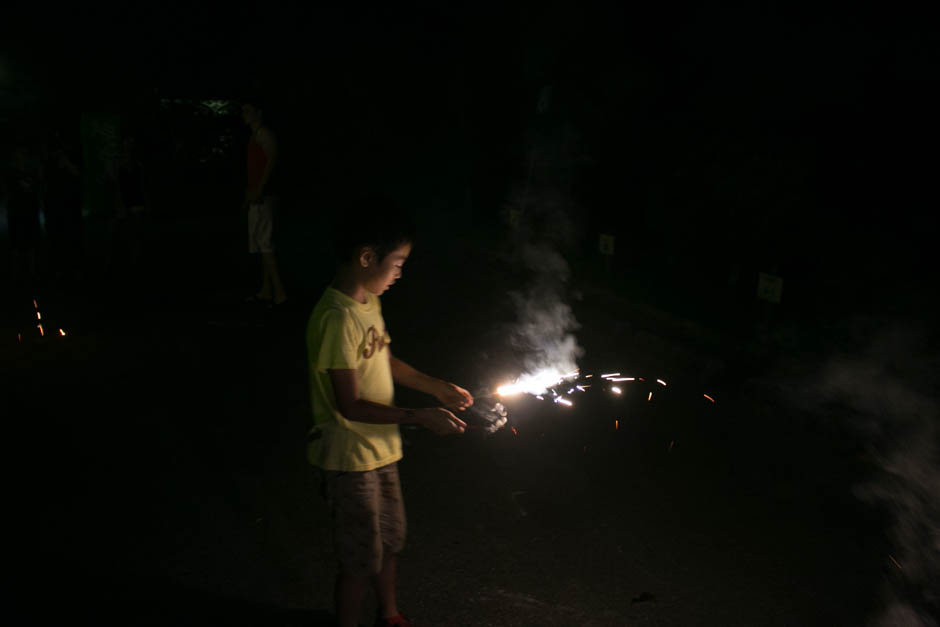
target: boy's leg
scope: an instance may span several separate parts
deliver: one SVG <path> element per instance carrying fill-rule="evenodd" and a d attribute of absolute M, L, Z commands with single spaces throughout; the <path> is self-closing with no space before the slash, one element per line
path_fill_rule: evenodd
<path fill-rule="evenodd" d="M 383 547 L 383 558 L 382 569 L 372 580 L 373 586 L 378 602 L 378 609 L 381 618 L 391 618 L 399 615 L 397 604 L 396 582 L 397 554 L 403 549 L 406 533 L 406 519 L 397 463 L 393 463 L 376 470 L 379 479 L 381 513 L 379 518 Z"/>
<path fill-rule="evenodd" d="M 334 604 L 339 627 L 357 627 L 365 594 L 368 588 L 369 577 L 361 577 L 346 575 L 341 572 L 337 575 L 334 592 Z"/>
<path fill-rule="evenodd" d="M 382 570 L 382 549 L 379 518 L 379 483 L 375 471 L 362 472 L 327 472 L 327 491 L 332 504 L 334 543 L 340 569 L 335 583 L 334 600 L 338 623 L 344 626 L 357 626 L 365 593 L 368 589 L 370 579 Z"/>
<path fill-rule="evenodd" d="M 378 602 L 378 611 L 381 618 L 391 618 L 397 616 L 399 613 L 397 606 L 396 585 L 396 568 L 397 562 L 396 555 L 389 554 L 384 557 L 382 570 L 375 576 L 372 579 L 373 588 Z"/>

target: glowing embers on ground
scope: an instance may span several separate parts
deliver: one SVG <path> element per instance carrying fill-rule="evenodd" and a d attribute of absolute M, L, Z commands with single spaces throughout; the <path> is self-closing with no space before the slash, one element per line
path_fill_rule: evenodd
<path fill-rule="evenodd" d="M 36 330 L 31 337 L 29 334 L 25 336 L 26 340 L 32 337 L 35 338 L 37 333 L 39 338 L 46 338 L 47 334 L 41 311 L 40 311 L 37 299 L 32 299 L 32 303 L 34 308 L 34 312 L 36 317 L 34 327 Z M 22 343 L 24 339 L 24 334 L 23 331 L 17 331 L 17 341 Z M 58 328 L 58 337 L 64 337 L 67 335 L 63 328 Z M 49 336 L 54 337 L 55 333 L 50 333 Z"/>

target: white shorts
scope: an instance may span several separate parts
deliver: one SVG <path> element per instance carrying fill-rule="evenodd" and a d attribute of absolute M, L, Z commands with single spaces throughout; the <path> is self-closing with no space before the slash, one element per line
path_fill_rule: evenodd
<path fill-rule="evenodd" d="M 260 203 L 250 203 L 248 212 L 249 253 L 267 253 L 274 252 L 272 237 L 273 231 L 273 213 L 274 199 L 270 197 L 264 197 Z"/>

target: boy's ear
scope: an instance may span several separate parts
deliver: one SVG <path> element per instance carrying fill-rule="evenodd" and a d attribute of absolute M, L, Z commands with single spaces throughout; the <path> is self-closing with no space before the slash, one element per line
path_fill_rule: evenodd
<path fill-rule="evenodd" d="M 372 247 L 366 246 L 360 249 L 359 260 L 360 266 L 364 268 L 368 267 L 377 261 L 377 257 L 376 253 Z"/>

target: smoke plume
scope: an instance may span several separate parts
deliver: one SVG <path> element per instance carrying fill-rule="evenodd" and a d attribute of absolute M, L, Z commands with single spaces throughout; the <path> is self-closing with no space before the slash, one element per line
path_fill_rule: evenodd
<path fill-rule="evenodd" d="M 940 489 L 940 414 L 936 400 L 930 396 L 937 390 L 937 358 L 926 354 L 926 333 L 906 328 L 895 328 L 880 332 L 863 354 L 834 358 L 824 371 L 817 391 L 825 402 L 838 403 L 853 410 L 856 418 L 850 426 L 865 444 L 881 471 L 876 479 L 855 488 L 856 495 L 865 502 L 884 509 L 890 514 L 891 526 L 888 531 L 897 563 L 885 581 L 885 610 L 873 624 L 879 627 L 917 626 L 921 627 L 936 626 L 940 605 Z"/>

